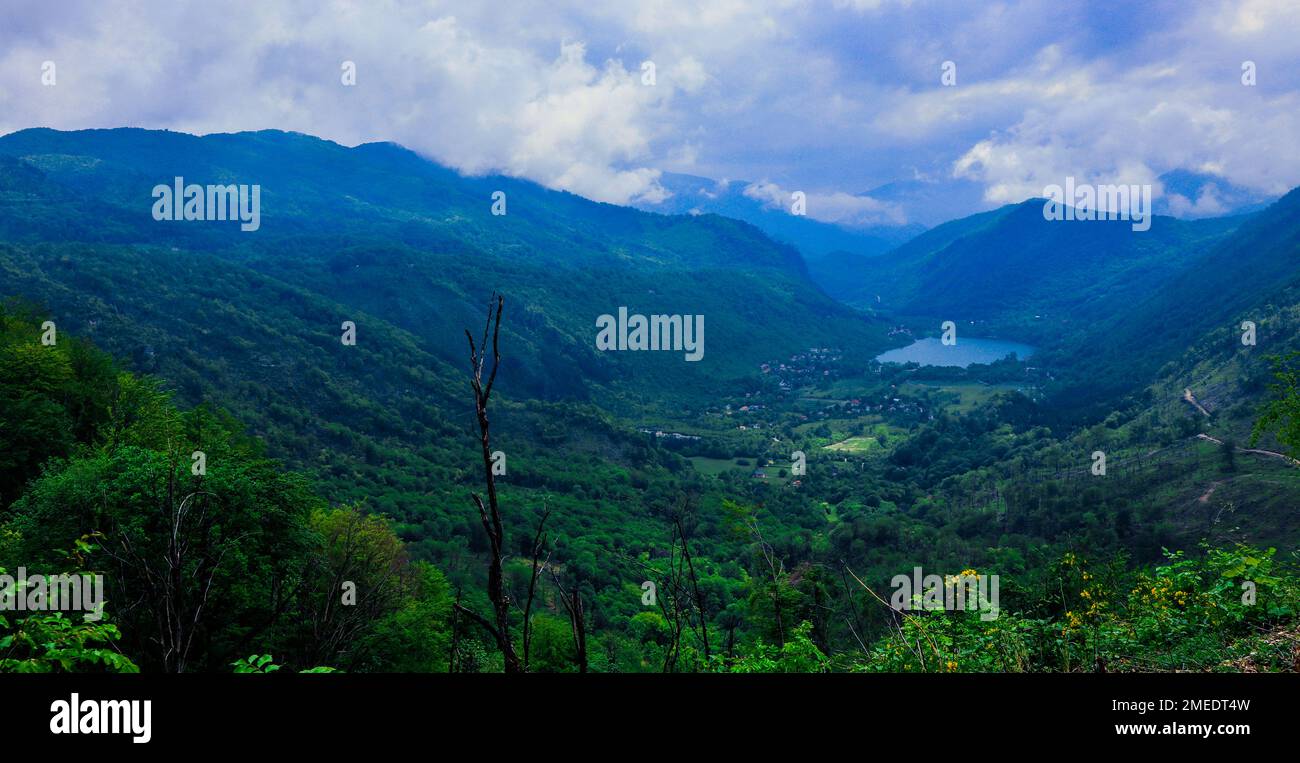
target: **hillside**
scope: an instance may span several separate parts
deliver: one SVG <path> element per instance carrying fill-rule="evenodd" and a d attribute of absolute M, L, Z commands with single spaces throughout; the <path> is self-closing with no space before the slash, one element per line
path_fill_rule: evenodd
<path fill-rule="evenodd" d="M 857 225 L 822 221 L 811 215 L 790 215 L 789 202 L 775 204 L 774 200 L 752 190 L 753 184 L 743 181 L 716 181 L 705 178 L 677 173 L 663 173 L 659 184 L 671 195 L 656 202 L 639 202 L 638 209 L 665 214 L 716 214 L 747 222 L 761 229 L 773 239 L 796 247 L 811 263 L 837 251 L 848 251 L 861 256 L 871 256 L 883 253 L 925 230 L 925 226 L 913 223 Z"/>
<path fill-rule="evenodd" d="M 1300 350 L 1300 206 L 1300 195 L 1293 191 L 1255 217 L 1146 300 L 1098 324 L 1046 359 L 1051 362 L 1074 367 L 1089 358 L 1090 378 L 1084 383 L 1099 390 L 1122 389 L 1128 379 L 1152 383 L 1147 392 L 1153 405 L 1182 410 L 1190 408 L 1182 398 L 1188 389 L 1210 416 L 1199 416 L 1203 430 L 1242 444 L 1250 437 L 1256 405 L 1267 396 L 1272 374 L 1272 360 Z M 1244 322 L 1254 323 L 1253 344 L 1245 343 Z"/>
<path fill-rule="evenodd" d="M 1199 256 L 1189 257 L 1185 269 L 1128 310 L 1098 322 L 1073 347 L 1081 354 L 1087 345 L 1099 366 L 1128 362 L 1137 374 L 1153 374 L 1164 362 L 1180 358 L 1187 350 L 1195 354 L 1208 338 L 1216 348 L 1212 351 L 1222 358 L 1242 350 L 1240 323 L 1247 320 L 1257 322 L 1257 344 L 1251 351 L 1268 354 L 1296 348 L 1296 335 L 1284 314 L 1300 300 L 1300 188 L 1245 221 L 1238 230 Z"/>
<path fill-rule="evenodd" d="M 813 346 L 834 346 L 865 354 L 885 345 L 880 329 L 820 293 L 808 280 L 800 256 L 746 224 L 715 216 L 662 216 L 590 201 L 505 177 L 465 178 L 392 144 L 370 144 L 351 149 L 303 135 L 273 132 L 198 137 L 176 133 L 127 129 L 72 132 L 27 130 L 0 138 L 0 182 L 5 191 L 0 224 L 16 258 L 41 256 L 25 246 L 34 241 L 151 247 L 244 268 L 334 304 L 311 330 L 331 334 L 349 313 L 366 314 L 409 333 L 435 358 L 459 367 L 464 359 L 463 327 L 478 323 L 481 301 L 496 288 L 528 319 L 513 324 L 510 391 L 524 397 L 585 400 L 595 394 L 627 396 L 652 404 L 667 389 L 673 398 L 705 398 L 715 386 L 751 374 L 761 360 Z M 706 351 L 702 363 L 686 363 L 659 353 L 599 353 L 594 350 L 595 318 L 624 306 L 632 313 L 705 315 Z M 246 234 L 233 224 L 157 222 L 150 218 L 151 188 L 176 176 L 195 183 L 258 183 L 262 189 L 261 229 Z M 93 317 L 68 300 L 49 306 L 81 321 Z M 495 191 L 506 193 L 506 215 L 491 214 Z M 252 318 L 260 311 L 257 296 L 238 307 Z M 31 298 L 48 299 L 47 293 L 26 286 Z M 557 370 L 572 366 L 583 370 L 581 377 Z M 0 291 L 16 292 L 9 280 Z"/>
<path fill-rule="evenodd" d="M 1083 585 L 1061 562 L 1085 548 L 1092 564 L 1118 570 L 1108 597 L 1177 568 L 1163 550 L 1215 543 L 1188 586 L 1207 589 L 1254 546 L 1294 545 L 1300 528 L 1291 518 L 1300 472 L 1279 459 L 1234 454 L 1217 423 L 1202 440 L 1199 419 L 1175 399 L 1145 409 L 1124 396 L 1218 325 L 1225 305 L 1204 297 L 1189 345 L 1117 346 L 1114 366 L 1095 365 L 1098 353 L 1071 355 L 1105 314 L 1117 322 L 1175 282 L 1179 269 L 1206 257 L 1264 256 L 1265 277 L 1278 276 L 1295 231 L 1285 216 L 1186 223 L 1160 218 L 1146 240 L 1102 223 L 1044 226 L 1040 207 L 1026 203 L 941 225 L 894 251 L 892 262 L 833 255 L 841 270 L 811 270 L 827 284 L 853 286 L 856 265 L 890 273 L 888 302 L 861 313 L 820 291 L 798 253 L 745 223 L 713 215 L 664 216 L 604 205 L 506 178 L 463 178 L 394 145 L 341 146 L 301 135 L 271 132 L 201 137 L 135 130 L 64 133 L 36 129 L 0 138 L 0 274 L 4 408 L 0 428 L 18 435 L 0 460 L 6 532 L 31 547 L 0 547 L 5 561 L 55 550 L 99 526 L 103 484 L 120 517 L 155 517 L 146 501 L 179 437 L 249 461 L 258 491 L 282 478 L 305 491 L 293 499 L 286 561 L 307 558 L 318 523 L 365 521 L 392 528 L 389 547 L 443 573 L 442 607 L 453 588 L 482 603 L 488 543 L 468 495 L 483 485 L 473 434 L 464 328 L 481 328 L 487 293 L 505 293 L 501 374 L 492 409 L 492 444 L 510 459 L 500 483 L 507 586 L 517 602 L 531 586 L 530 541 L 545 514 L 549 580 L 531 623 L 554 645 L 567 643 L 559 587 L 571 584 L 589 606 L 594 671 L 729 670 L 764 664 L 765 644 L 804 643 L 821 670 L 926 670 L 895 650 L 892 620 L 844 580 L 847 570 L 881 591 L 900 569 L 981 570 L 1007 576 L 1004 604 L 1032 670 L 1074 670 L 1072 650 L 1100 648 L 1119 669 L 1172 669 L 1242 656 L 1249 627 L 1290 622 L 1245 608 L 1200 643 L 1154 636 L 1140 644 L 1090 641 L 1082 631 L 1056 652 L 1074 605 L 1038 593 Z M 1008 331 L 1037 325 L 1050 376 L 1013 361 L 963 370 L 874 365 L 901 304 L 924 318 L 922 299 Z M 633 311 L 706 315 L 705 357 L 697 363 L 673 353 L 597 352 L 594 318 L 626 304 Z M 229 221 L 154 221 L 150 189 L 180 173 L 187 181 L 261 184 L 260 230 Z M 684 632 L 683 614 L 641 606 L 641 580 L 669 581 L 687 535 L 703 593 L 690 605 L 714 636 Z M 404 650 L 320 646 L 288 627 L 260 639 L 300 667 L 318 663 L 390 667 Z M 1002 670 L 976 617 L 952 641 L 963 669 Z M 222 500 L 246 507 L 250 527 L 271 499 L 245 485 L 240 468 L 220 474 Z M 205 649 L 206 668 L 220 667 L 251 638 L 237 615 Z M 455 654 L 459 670 L 496 670 L 490 642 L 423 657 L 422 670 Z M 580 659 L 555 645 L 533 667 L 566 671 Z M 1112 455 L 1112 477 L 1092 479 L 1087 458 L 1097 448 Z M 1071 393 L 1067 384 L 1114 372 L 1116 385 Z M 55 320 L 61 340 L 51 354 L 37 341 L 43 320 Z M 1262 393 L 1237 404 L 1236 430 L 1255 417 Z M 278 558 L 281 531 L 263 532 L 258 558 Z M 1033 309 L 1058 318 L 1059 336 L 1025 318 Z M 145 650 L 140 623 L 125 620 L 133 653 Z M 1067 422 L 1060 413 L 1076 397 L 1094 408 Z M 1145 610 L 1134 598 L 1116 623 L 1123 630 Z M 356 346 L 340 343 L 342 321 L 357 324 Z M 495 190 L 506 192 L 508 214 L 490 213 Z M 807 473 L 793 473 L 792 452 L 807 454 Z M 76 432 L 47 433 L 82 420 Z"/>
<path fill-rule="evenodd" d="M 1031 200 L 937 226 L 885 255 L 856 263 L 838 272 L 812 271 L 834 297 L 911 319 L 980 324 L 980 330 L 1047 345 L 1064 334 L 1124 310 L 1152 293 L 1184 269 L 1191 260 L 1232 231 L 1240 220 L 1224 218 L 1191 222 L 1157 216 L 1148 232 L 1133 231 L 1128 221 L 1047 221 L 1042 216 L 1043 200 Z"/>

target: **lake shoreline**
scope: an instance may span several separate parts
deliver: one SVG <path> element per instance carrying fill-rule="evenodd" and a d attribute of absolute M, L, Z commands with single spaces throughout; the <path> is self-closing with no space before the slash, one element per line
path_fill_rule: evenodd
<path fill-rule="evenodd" d="M 1013 354 L 1020 360 L 1027 360 L 1037 352 L 1037 347 L 1009 340 L 973 337 L 959 337 L 954 345 L 944 345 L 938 337 L 926 337 L 915 341 L 910 345 L 889 350 L 876 356 L 875 360 L 882 363 L 918 363 L 923 366 L 954 367 L 966 368 L 973 364 L 986 364 L 995 362 Z"/>

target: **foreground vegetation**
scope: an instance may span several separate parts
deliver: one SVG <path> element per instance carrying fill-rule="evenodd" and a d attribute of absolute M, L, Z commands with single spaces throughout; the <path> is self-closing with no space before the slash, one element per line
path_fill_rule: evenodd
<path fill-rule="evenodd" d="M 544 495 L 534 509 L 503 523 L 501 554 L 505 633 L 521 669 L 532 671 L 974 671 L 1295 670 L 1300 580 L 1294 557 L 1234 540 L 1231 533 L 1172 552 L 1152 545 L 1202 532 L 1148 512 L 1181 483 L 1244 468 L 1210 451 L 1084 487 L 1067 471 L 1018 488 L 999 481 L 1017 465 L 1070 448 L 1014 412 L 1028 403 L 1011 393 L 991 408 L 900 426 L 929 400 L 884 415 L 903 435 L 886 450 L 822 450 L 800 482 L 756 480 L 746 469 L 696 475 L 685 458 L 655 443 L 663 468 L 640 477 L 645 512 L 623 537 L 580 536 L 562 514 L 570 503 L 502 481 L 503 515 L 514 513 L 506 494 Z M 229 671 L 305 670 L 384 671 L 492 671 L 506 668 L 500 641 L 470 615 L 496 611 L 482 561 L 493 556 L 480 531 L 458 552 L 430 558 L 400 538 L 393 522 L 358 504 L 329 505 L 311 480 L 283 468 L 229 416 L 206 406 L 179 410 L 157 380 L 125 372 L 83 340 L 62 335 L 53 347 L 40 344 L 42 316 L 12 306 L 0 318 L 0 422 L 6 444 L 0 464 L 0 568 L 104 574 L 107 618 L 91 623 L 76 613 L 5 613 L 0 618 L 0 669 L 12 671 Z M 1000 614 L 891 609 L 887 580 L 915 565 L 950 574 L 998 574 L 1003 581 Z M 767 426 L 815 453 L 817 438 L 834 441 L 842 424 L 832 418 L 798 433 L 798 406 L 773 405 Z M 1141 417 L 1098 434 L 1116 445 L 1160 425 Z M 1288 398 L 1281 396 L 1266 419 L 1293 448 Z M 766 451 L 744 437 L 729 442 L 762 465 L 787 446 Z M 580 543 L 609 543 L 608 559 L 582 552 Z M 717 448 L 728 439 L 708 432 L 691 447 Z M 469 500 L 442 511 L 473 518 Z M 1100 523 L 1110 505 L 1128 520 Z M 585 486 L 594 492 L 609 475 L 597 473 Z M 991 485 L 987 503 L 969 500 Z M 344 581 L 356 595 L 345 605 Z"/>

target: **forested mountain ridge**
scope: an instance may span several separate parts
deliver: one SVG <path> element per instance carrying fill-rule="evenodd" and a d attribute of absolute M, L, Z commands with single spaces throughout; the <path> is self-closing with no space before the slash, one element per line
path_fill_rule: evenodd
<path fill-rule="evenodd" d="M 907 318 L 977 325 L 977 335 L 1010 334 L 1022 340 L 1051 345 L 1054 339 L 1112 315 L 1122 314 L 1130 304 L 1143 300 L 1184 269 L 1200 253 L 1230 234 L 1241 220 L 1234 218 L 1187 221 L 1157 215 L 1148 231 L 1134 231 L 1129 220 L 1059 221 L 1043 219 L 1043 199 L 1033 199 L 938 226 L 884 255 L 855 262 L 848 278 L 825 274 L 828 292 L 842 300 Z"/>
<path fill-rule="evenodd" d="M 9 241 L 107 242 L 177 248 L 180 252 L 214 255 L 330 299 L 347 309 L 365 311 L 411 333 L 438 359 L 459 364 L 463 353 L 460 328 L 477 319 L 476 294 L 485 286 L 513 293 L 527 319 L 505 327 L 516 336 L 511 386 L 527 397 L 583 399 L 609 384 L 617 396 L 671 387 L 699 401 L 714 385 L 748 374 L 764 359 L 814 346 L 832 346 L 865 355 L 886 345 L 882 328 L 827 298 L 808 282 L 802 260 L 792 248 L 773 243 L 750 225 L 715 216 L 662 216 L 595 202 L 506 177 L 465 178 L 392 144 L 369 144 L 350 149 L 311 137 L 272 131 L 199 137 L 158 131 L 124 129 L 71 132 L 27 130 L 0 138 L 8 193 L 0 217 Z M 703 368 L 635 353 L 597 353 L 593 345 L 595 317 L 615 313 L 621 305 L 636 314 L 704 314 L 707 327 Z M 262 189 L 261 229 L 243 234 L 236 225 L 164 223 L 150 219 L 151 189 L 179 175 L 188 183 L 258 183 Z M 547 372 L 557 364 L 583 368 L 583 377 Z M 505 214 L 493 215 L 494 193 L 504 192 Z"/>
<path fill-rule="evenodd" d="M 346 148 L 305 136 L 272 132 L 206 137 L 129 130 L 70 133 L 27 131 L 0 139 L 0 295 L 17 298 L 0 316 L 0 429 L 11 434 L 1 461 L 0 565 L 36 556 L 48 565 L 79 540 L 88 562 L 138 580 L 98 535 L 126 530 L 163 538 L 155 519 L 186 475 L 191 449 L 215 453 L 209 486 L 236 510 L 215 532 L 251 533 L 257 540 L 222 581 L 220 613 L 205 622 L 192 668 L 213 671 L 256 648 L 300 669 L 325 664 L 350 670 L 503 670 L 502 651 L 452 603 L 488 612 L 493 544 L 469 494 L 483 489 L 465 329 L 480 342 L 487 294 L 504 293 L 499 384 L 492 403 L 492 447 L 501 449 L 502 584 L 514 603 L 541 591 L 531 612 L 507 608 L 506 629 L 521 644 L 537 638 L 527 670 L 673 671 L 692 670 L 1076 670 L 1101 654 L 1113 670 L 1218 669 L 1241 658 L 1275 669 L 1287 658 L 1255 635 L 1291 623 L 1300 586 L 1269 544 L 1293 548 L 1300 529 L 1286 519 L 1300 477 L 1280 460 L 1250 461 L 1195 437 L 1197 420 L 1180 405 L 1144 408 L 1117 392 L 1096 400 L 1109 414 L 1059 426 L 1044 375 L 1015 360 L 957 370 L 874 364 L 890 321 L 841 306 L 813 286 L 797 254 L 745 224 L 715 216 L 666 217 L 601 205 L 506 178 L 463 178 L 390 144 Z M 908 246 L 912 281 L 1006 319 L 1056 291 L 1054 267 L 1081 281 L 1089 270 L 1055 256 L 1022 281 L 981 277 L 975 239 L 1028 213 L 1023 205 L 940 226 Z M 899 631 L 894 612 L 867 594 L 917 566 L 955 576 L 1002 575 L 1002 619 L 970 612 L 909 616 Z M 353 639 L 314 638 L 296 623 L 357 627 L 326 618 L 320 571 L 353 564 L 352 532 L 378 547 L 392 580 Z M 634 311 L 706 315 L 705 358 L 689 363 L 678 353 L 597 352 L 593 318 L 624 305 Z M 179 174 L 189 183 L 261 183 L 261 229 L 245 233 L 233 222 L 156 222 L 149 189 Z M 185 670 L 148 647 L 149 611 L 136 606 L 121 612 L 122 642 L 145 670 Z M 1207 242 L 1237 222 L 1207 221 L 1155 242 Z M 941 253 L 969 271 L 970 295 L 931 273 Z M 1257 609 L 1237 600 L 1234 587 L 1245 576 L 1270 579 Z M 574 595 L 583 602 L 590 654 L 572 639 Z M 1089 476 L 1089 456 L 1101 448 L 1113 457 L 1110 477 Z M 1160 254 L 1134 246 L 1113 279 Z M 340 342 L 343 321 L 356 323 L 356 345 Z M 506 215 L 491 214 L 496 190 L 505 192 Z M 1239 522 L 1214 493 L 1249 511 Z M 45 320 L 57 325 L 58 343 L 44 344 Z M 1155 376 L 1126 375 L 1123 382 L 1141 387 Z M 935 652 L 909 649 L 934 635 Z M 1152 609 L 1152 588 L 1171 609 Z"/>
<path fill-rule="evenodd" d="M 716 214 L 748 222 L 760 228 L 772 239 L 795 245 L 810 263 L 836 251 L 847 251 L 859 256 L 870 256 L 882 254 L 925 230 L 925 226 L 912 223 L 861 225 L 827 222 L 806 214 L 796 215 L 790 213 L 791 200 L 772 198 L 769 193 L 759 192 L 761 185 L 740 181 L 716 181 L 706 178 L 676 173 L 663 173 L 658 182 L 670 195 L 663 200 L 638 202 L 637 207 L 642 210 L 666 214 Z"/>
<path fill-rule="evenodd" d="M 1129 221 L 1050 221 L 1042 219 L 1042 200 L 1032 200 L 937 226 L 885 255 L 869 259 L 842 253 L 811 264 L 812 275 L 833 295 L 924 334 L 937 334 L 940 321 L 953 320 L 965 336 L 996 336 L 1031 342 L 1040 348 L 1034 364 L 1051 369 L 1050 395 L 1064 418 L 1077 424 L 1106 413 L 1115 401 L 1157 382 L 1157 404 L 1188 387 L 1203 389 L 1207 400 L 1245 410 L 1258 403 L 1270 373 L 1267 357 L 1300 348 L 1295 339 L 1294 306 L 1299 305 L 1300 193 L 1294 190 L 1251 216 L 1185 220 L 1156 215 L 1149 231 L 1133 231 Z M 1252 322 L 1255 345 L 1243 346 L 1244 322 Z"/>
<path fill-rule="evenodd" d="M 481 327 L 483 298 L 495 288 L 508 296 L 509 312 L 500 337 L 505 348 L 496 401 L 496 443 L 510 458 L 505 522 L 517 538 L 527 534 L 544 502 L 554 509 L 557 556 L 590 592 L 620 590 L 637 552 L 661 540 L 661 516 L 687 486 L 697 481 L 687 461 L 633 428 L 639 422 L 689 421 L 752 386 L 759 363 L 819 346 L 868 358 L 886 344 L 883 329 L 823 295 L 807 278 L 797 252 L 768 240 L 754 227 L 716 216 L 665 217 L 592 202 L 506 178 L 463 178 L 392 145 L 345 148 L 305 136 L 272 132 L 203 138 L 135 129 L 73 133 L 35 130 L 0 138 L 0 292 L 34 306 L 17 310 L 36 328 L 48 317 L 65 337 L 86 336 L 136 371 L 158 375 L 186 408 L 203 402 L 229 410 L 290 467 L 302 470 L 330 503 L 355 502 L 390 519 L 413 556 L 437 560 L 460 586 L 478 587 L 476 555 L 486 546 L 468 494 L 477 482 L 464 330 Z M 703 359 L 688 363 L 680 353 L 602 353 L 594 350 L 595 318 L 623 306 L 640 313 L 705 315 Z M 176 176 L 195 183 L 259 183 L 262 187 L 261 228 L 246 234 L 233 222 L 152 220 L 150 190 Z M 343 321 L 356 323 L 356 345 L 340 343 Z M 496 190 L 506 193 L 506 215 L 491 214 Z M 611 411 L 635 418 L 614 422 Z"/>
<path fill-rule="evenodd" d="M 1090 344 L 1094 361 L 1103 366 L 1125 360 L 1136 374 L 1150 374 L 1212 335 L 1220 346 L 1225 330 L 1236 338 L 1226 343 L 1225 351 L 1242 346 L 1242 321 L 1256 322 L 1256 348 L 1262 355 L 1296 349 L 1295 336 L 1280 314 L 1300 300 L 1300 189 L 1294 189 L 1264 210 L 1244 220 L 1239 228 L 1204 252 L 1189 257 L 1183 269 L 1146 298 L 1084 329 L 1074 346 L 1080 356 Z"/>

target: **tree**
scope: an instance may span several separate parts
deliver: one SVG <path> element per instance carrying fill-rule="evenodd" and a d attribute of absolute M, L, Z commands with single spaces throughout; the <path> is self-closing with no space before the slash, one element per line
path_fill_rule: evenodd
<path fill-rule="evenodd" d="M 0 673 L 106 672 L 115 673 L 136 673 L 140 670 L 129 658 L 118 650 L 116 643 L 121 635 L 117 627 L 106 619 L 88 620 L 79 612 L 70 617 L 59 611 L 19 613 L 12 612 L 12 602 L 4 601 L 5 607 L 0 608 Z M 96 549 L 94 536 L 77 539 L 73 551 L 66 554 L 74 569 L 66 574 L 77 575 L 85 573 L 86 557 Z M 0 602 L 10 597 L 25 596 L 26 591 L 0 589 Z M 0 575 L 6 574 L 6 569 L 0 565 Z"/>
<path fill-rule="evenodd" d="M 1293 352 L 1284 357 L 1276 356 L 1269 357 L 1275 380 L 1269 387 L 1276 397 L 1264 406 L 1252 432 L 1251 444 L 1255 445 L 1263 434 L 1274 434 L 1292 457 L 1300 459 L 1300 352 Z"/>
<path fill-rule="evenodd" d="M 574 660 L 580 673 L 587 673 L 589 665 L 587 647 L 587 640 L 585 612 L 581 595 L 576 586 L 571 590 L 565 588 L 559 579 L 558 575 L 552 570 L 553 579 L 562 605 L 568 616 L 572 638 Z"/>
<path fill-rule="evenodd" d="M 312 562 L 308 585 L 304 586 L 301 622 L 307 626 L 305 652 L 300 659 L 303 664 L 340 664 L 363 634 L 396 608 L 405 597 L 411 570 L 404 547 L 383 517 L 367 514 L 354 505 L 330 510 L 318 509 L 312 513 L 310 525 L 321 536 L 321 547 Z"/>
<path fill-rule="evenodd" d="M 54 563 L 52 552 L 78 536 L 102 532 L 98 561 L 108 572 L 106 594 L 123 634 L 123 649 L 147 669 L 181 672 L 191 669 L 221 669 L 259 638 L 273 635 L 303 576 L 313 541 L 307 522 L 313 508 L 321 506 L 301 478 L 281 472 L 276 464 L 241 450 L 236 439 L 207 421 L 206 474 L 194 475 L 189 456 L 196 444 L 181 439 L 167 451 L 137 445 L 105 446 L 51 466 L 11 508 L 11 527 L 22 541 L 13 553 L 30 565 Z"/>
<path fill-rule="evenodd" d="M 502 568 L 504 533 L 493 471 L 488 404 L 500 363 L 499 334 L 504 298 L 494 293 L 495 311 L 489 306 L 481 341 L 477 346 L 468 328 L 465 332 L 470 347 L 471 379 L 487 496 L 487 506 L 477 492 L 472 497 L 489 542 L 488 576 L 487 593 L 493 612 L 493 620 L 489 620 L 473 610 L 459 603 L 455 605 L 457 609 L 483 627 L 493 638 L 502 654 L 504 670 L 508 673 L 520 673 L 523 667 L 517 655 L 510 629 L 510 598 L 504 586 Z M 492 364 L 485 383 L 483 378 L 489 331 L 492 339 Z"/>
<path fill-rule="evenodd" d="M 694 504 L 693 497 L 687 496 L 682 498 L 673 517 L 674 533 L 681 543 L 681 554 L 686 566 L 691 588 L 690 595 L 696 611 L 695 615 L 699 625 L 698 634 L 702 642 L 703 654 L 706 663 L 710 658 L 710 648 L 708 624 L 709 616 L 704 597 L 701 592 L 693 558 L 690 551 L 688 536 L 685 523 L 687 518 L 692 512 Z"/>
<path fill-rule="evenodd" d="M 355 649 L 357 656 L 353 662 L 357 670 L 414 673 L 445 672 L 452 652 L 452 635 L 451 624 L 453 600 L 451 588 L 442 572 L 428 563 L 414 562 L 404 577 L 405 582 L 402 600 L 397 608 L 387 613 L 373 625 L 373 630 L 360 639 Z"/>
<path fill-rule="evenodd" d="M 117 391 L 118 373 L 107 356 L 74 337 L 61 336 L 57 344 L 48 347 L 39 343 L 41 318 L 33 309 L 0 305 L 0 444 L 0 510 L 17 497 L 24 485 L 38 474 L 40 466 L 52 457 L 67 457 L 74 444 L 89 442 L 108 415 L 109 400 Z"/>
<path fill-rule="evenodd" d="M 810 622 L 803 622 L 793 628 L 789 639 L 780 647 L 772 647 L 759 641 L 752 652 L 735 661 L 727 670 L 732 673 L 821 673 L 830 671 L 830 659 L 818 649 L 810 635 L 813 628 Z"/>

